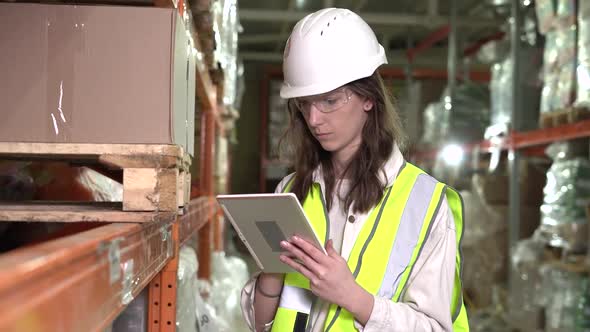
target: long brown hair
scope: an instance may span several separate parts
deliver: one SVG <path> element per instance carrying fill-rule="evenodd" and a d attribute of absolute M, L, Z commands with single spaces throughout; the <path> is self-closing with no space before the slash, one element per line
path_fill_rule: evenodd
<path fill-rule="evenodd" d="M 349 194 L 344 198 L 343 207 L 347 212 L 352 204 L 354 213 L 367 212 L 381 200 L 385 187 L 385 183 L 380 183 L 379 172 L 384 164 L 389 158 L 395 143 L 403 151 L 406 144 L 406 136 L 399 116 L 393 105 L 392 98 L 389 94 L 379 73 L 375 71 L 371 76 L 354 81 L 345 85 L 358 96 L 367 98 L 373 102 L 373 108 L 368 114 L 367 120 L 362 130 L 362 143 L 341 176 L 351 178 Z M 336 180 L 335 172 L 331 159 L 331 153 L 323 149 L 319 143 L 310 132 L 302 115 L 297 109 L 294 100 L 289 100 L 287 104 L 290 115 L 290 124 L 279 144 L 280 150 L 289 154 L 294 166 L 296 174 L 291 190 L 302 203 L 313 184 L 313 171 L 321 164 L 325 187 L 327 210 L 331 209 Z"/>

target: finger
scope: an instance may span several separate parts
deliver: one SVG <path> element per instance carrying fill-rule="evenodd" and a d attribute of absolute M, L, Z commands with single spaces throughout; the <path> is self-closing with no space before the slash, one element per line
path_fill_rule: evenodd
<path fill-rule="evenodd" d="M 288 251 L 284 251 L 282 252 L 281 253 L 281 254 L 291 258 L 295 258 L 294 259 L 298 257 L 294 256 L 296 255 Z"/>
<path fill-rule="evenodd" d="M 287 265 L 294 269 L 296 271 L 300 273 L 310 280 L 314 280 L 316 277 L 314 273 L 309 270 L 306 266 L 302 264 L 297 262 L 291 258 L 285 255 L 280 255 L 279 257 L 282 262 Z"/>
<path fill-rule="evenodd" d="M 340 256 L 338 252 L 335 249 L 333 245 L 333 240 L 331 239 L 327 242 L 326 246 L 326 250 L 329 256 L 333 256 L 337 255 Z"/>
<path fill-rule="evenodd" d="M 304 251 L 312 258 L 317 262 L 321 264 L 327 262 L 327 255 L 322 251 L 316 247 L 312 244 L 301 238 L 297 236 L 293 236 L 291 239 L 291 242 Z"/>
<path fill-rule="evenodd" d="M 292 254 L 304 264 L 307 268 L 316 273 L 321 269 L 317 261 L 316 261 L 305 252 L 295 245 L 286 241 L 281 242 L 281 246 L 290 253 Z"/>

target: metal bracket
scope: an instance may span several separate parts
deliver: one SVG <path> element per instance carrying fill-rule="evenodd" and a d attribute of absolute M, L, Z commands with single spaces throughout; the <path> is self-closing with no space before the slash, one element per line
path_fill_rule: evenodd
<path fill-rule="evenodd" d="M 133 274 L 134 263 L 133 258 L 124 263 L 123 268 L 122 294 L 122 305 L 128 305 L 133 299 L 133 284 L 134 272 Z"/>
<path fill-rule="evenodd" d="M 120 251 L 120 244 L 123 239 L 121 238 L 117 238 L 110 241 L 100 243 L 97 250 L 97 254 L 100 255 L 104 254 L 105 250 L 107 253 L 107 257 L 109 265 L 109 279 L 111 286 L 121 278 L 120 262 L 121 258 Z"/>

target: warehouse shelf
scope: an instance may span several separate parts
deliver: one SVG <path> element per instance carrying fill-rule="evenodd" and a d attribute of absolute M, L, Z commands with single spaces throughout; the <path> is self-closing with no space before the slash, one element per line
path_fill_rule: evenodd
<path fill-rule="evenodd" d="M 36 153 L 43 153 L 42 160 L 74 162 L 78 166 L 82 162 L 119 182 L 124 182 L 123 166 L 137 168 L 179 168 L 182 176 L 177 176 L 175 191 L 170 189 L 178 199 L 172 209 L 156 209 L 139 212 L 135 209 L 124 210 L 122 203 L 24 202 L 0 204 L 0 219 L 21 220 L 13 215 L 28 216 L 31 220 L 62 223 L 66 235 L 39 243 L 23 246 L 0 255 L 0 331 L 73 331 L 104 331 L 140 292 L 147 290 L 149 299 L 147 311 L 149 332 L 174 331 L 176 327 L 176 281 L 178 270 L 178 255 L 181 245 L 193 244 L 197 234 L 199 238 L 199 277 L 209 279 L 212 242 L 206 240 L 214 237 L 219 209 L 214 197 L 213 168 L 215 136 L 223 132 L 222 107 L 219 103 L 219 87 L 210 75 L 210 69 L 203 56 L 198 33 L 194 25 L 187 28 L 192 39 L 196 61 L 197 121 L 201 121 L 200 147 L 194 161 L 199 169 L 199 195 L 188 202 L 188 167 L 190 160 L 183 152 L 167 151 L 178 147 L 170 146 L 160 151 L 152 151 L 154 145 L 132 145 L 134 154 L 147 155 L 148 158 L 126 158 L 128 150 L 120 151 L 121 146 L 108 144 L 100 146 L 111 150 L 85 150 L 89 145 L 82 145 L 73 150 L 64 144 L 44 145 L 48 150 L 40 151 L 35 144 L 21 145 L 2 143 L 2 159 L 18 160 Z M 187 1 L 154 0 L 151 4 L 158 7 L 176 8 L 183 18 L 191 15 Z M 141 160 L 155 162 L 156 165 L 127 165 Z"/>
<path fill-rule="evenodd" d="M 175 278 L 177 265 L 176 255 L 180 247 L 218 212 L 213 197 L 201 197 L 191 201 L 184 215 L 166 221 L 140 224 L 110 224 L 55 240 L 16 250 L 0 256 L 0 331 L 97 331 L 105 328 L 148 283 L 166 271 Z M 175 260 L 176 266 L 169 266 Z"/>
<path fill-rule="evenodd" d="M 97 331 L 105 328 L 163 267 L 173 256 L 173 243 L 171 239 L 172 221 L 147 224 L 111 224 L 53 241 L 22 249 L 0 256 L 0 331 Z"/>
<path fill-rule="evenodd" d="M 561 125 L 554 127 L 521 132 L 515 132 L 505 137 L 501 137 L 491 140 L 484 140 L 472 143 L 462 144 L 463 150 L 469 153 L 476 149 L 484 153 L 491 152 L 497 150 L 522 150 L 525 154 L 537 156 L 544 155 L 544 148 L 551 143 L 587 137 L 590 137 L 590 120 L 586 120 L 574 123 Z M 425 149 L 417 149 L 411 153 L 411 159 L 416 160 L 434 160 L 439 152 L 439 148 L 427 148 Z"/>

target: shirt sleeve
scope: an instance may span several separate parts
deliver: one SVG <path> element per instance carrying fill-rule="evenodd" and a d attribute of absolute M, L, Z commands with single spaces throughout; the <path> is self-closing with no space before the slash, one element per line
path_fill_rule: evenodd
<path fill-rule="evenodd" d="M 240 302 L 242 314 L 250 331 L 255 331 L 255 318 L 254 299 L 257 280 L 261 272 L 256 272 L 246 284 L 243 288 L 241 294 L 241 300 Z M 266 332 L 271 330 L 272 325 L 274 321 L 271 321 L 265 325 L 264 331 Z"/>
<path fill-rule="evenodd" d="M 430 234 L 408 280 L 407 287 L 400 302 L 394 302 L 388 299 L 375 296 L 373 309 L 369 319 L 364 328 L 357 322 L 354 323 L 360 331 L 369 332 L 444 331 L 452 332 L 451 303 L 454 280 L 456 256 L 456 233 L 454 224 L 453 215 L 445 197 L 436 217 Z"/>
<path fill-rule="evenodd" d="M 241 305 L 242 314 L 248 326 L 251 331 L 255 331 L 255 318 L 254 299 L 256 286 L 258 277 L 261 273 L 260 271 L 255 273 L 242 289 L 240 305 Z M 284 178 L 277 186 L 274 193 L 278 193 L 282 192 L 285 186 L 289 182 L 293 175 L 292 173 Z M 271 328 L 274 321 L 271 321 L 265 325 L 264 331 L 270 331 Z"/>

